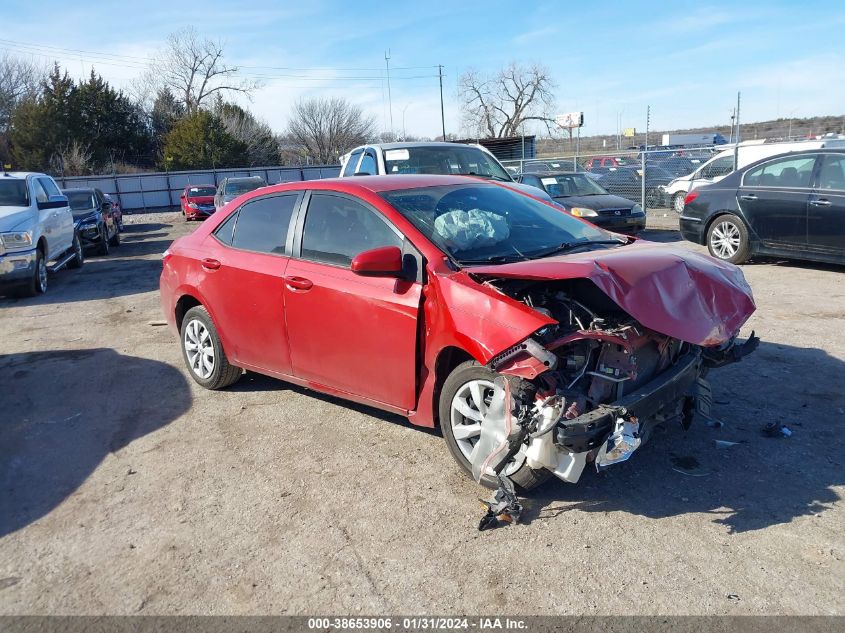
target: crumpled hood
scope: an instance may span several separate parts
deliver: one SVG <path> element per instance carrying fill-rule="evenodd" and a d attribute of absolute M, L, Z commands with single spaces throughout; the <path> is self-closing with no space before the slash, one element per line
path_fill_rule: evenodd
<path fill-rule="evenodd" d="M 29 207 L 10 206 L 0 206 L 0 231 L 10 231 L 17 230 L 18 226 L 22 224 L 35 221 L 36 217 L 36 213 Z"/>
<path fill-rule="evenodd" d="M 558 203 L 568 208 L 573 207 L 584 207 L 591 208 L 595 210 L 610 209 L 632 209 L 636 203 L 623 197 L 611 194 L 599 194 L 601 195 L 569 196 L 558 196 L 554 198 Z"/>
<path fill-rule="evenodd" d="M 500 265 L 467 267 L 466 272 L 482 278 L 511 278 L 545 280 L 589 279 L 635 319 L 647 328 L 696 345 L 709 346 L 721 345 L 734 337 L 756 308 L 751 289 L 739 268 L 731 264 L 678 247 L 639 241 L 633 244 L 608 250 L 593 251 Z"/>

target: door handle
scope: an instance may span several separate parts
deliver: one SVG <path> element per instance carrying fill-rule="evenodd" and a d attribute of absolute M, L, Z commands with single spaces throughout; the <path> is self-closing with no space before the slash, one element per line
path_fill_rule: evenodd
<path fill-rule="evenodd" d="M 744 194 L 746 195 L 742 195 L 739 197 L 743 200 L 753 201 L 758 199 L 757 195 L 751 194 Z"/>
<path fill-rule="evenodd" d="M 305 278 L 295 276 L 291 276 L 285 278 L 286 285 L 290 288 L 294 290 L 303 290 L 303 291 L 311 289 L 313 287 L 313 283 L 309 280 Z"/>
<path fill-rule="evenodd" d="M 831 202 L 829 200 L 825 199 L 819 199 L 815 200 L 811 200 L 808 204 L 815 206 L 831 206 Z"/>
<path fill-rule="evenodd" d="M 202 267 L 207 270 L 216 270 L 220 268 L 222 264 L 218 260 L 210 258 L 206 258 L 202 260 Z"/>

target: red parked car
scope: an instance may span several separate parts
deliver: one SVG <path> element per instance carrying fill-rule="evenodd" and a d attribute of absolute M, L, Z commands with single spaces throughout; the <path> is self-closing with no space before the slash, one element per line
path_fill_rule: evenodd
<path fill-rule="evenodd" d="M 246 369 L 407 416 L 415 425 L 440 426 L 452 456 L 479 481 L 491 485 L 508 480 L 528 489 L 552 474 L 575 483 L 588 462 L 600 469 L 627 458 L 661 421 L 678 420 L 688 426 L 694 407 L 709 407 L 706 369 L 734 362 L 755 348 L 755 336 L 739 345 L 734 337 L 755 308 L 750 289 L 738 267 L 675 246 L 650 243 L 608 232 L 498 183 L 464 176 L 408 176 L 363 177 L 279 184 L 242 195 L 189 236 L 177 239 L 165 253 L 160 283 L 163 314 L 179 338 L 191 378 L 208 389 L 221 389 L 236 382 Z"/>
<path fill-rule="evenodd" d="M 214 199 L 216 188 L 214 185 L 188 185 L 184 189 L 180 196 L 181 210 L 187 221 L 207 218 L 215 212 Z"/>

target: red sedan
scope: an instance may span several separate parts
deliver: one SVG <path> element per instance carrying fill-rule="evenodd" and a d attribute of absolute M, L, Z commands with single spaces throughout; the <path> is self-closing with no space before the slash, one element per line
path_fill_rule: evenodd
<path fill-rule="evenodd" d="M 214 185 L 188 185 L 184 189 L 180 196 L 181 211 L 187 221 L 207 218 L 215 212 L 214 199 L 216 188 Z"/>
<path fill-rule="evenodd" d="M 708 368 L 735 361 L 754 349 L 756 337 L 738 345 L 734 337 L 755 308 L 751 292 L 739 268 L 688 250 L 609 233 L 535 199 L 491 181 L 459 176 L 377 176 L 280 184 L 239 196 L 191 235 L 176 240 L 166 252 L 160 283 L 163 312 L 180 339 L 187 368 L 196 383 L 217 390 L 237 382 L 244 368 L 406 416 L 416 425 L 440 426 L 452 456 L 478 481 L 492 485 L 508 480 L 528 489 L 552 474 L 567 481 L 576 482 L 588 462 L 600 469 L 628 458 L 659 422 L 675 419 L 687 426 L 696 407 L 707 409 L 711 396 L 704 377 Z"/>

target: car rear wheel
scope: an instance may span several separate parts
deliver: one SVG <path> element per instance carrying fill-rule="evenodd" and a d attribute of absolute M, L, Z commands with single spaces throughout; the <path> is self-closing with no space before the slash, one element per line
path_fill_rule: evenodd
<path fill-rule="evenodd" d="M 675 194 L 673 198 L 673 210 L 679 214 L 682 213 L 685 207 L 686 192 L 682 191 Z"/>
<path fill-rule="evenodd" d="M 211 390 L 218 390 L 234 384 L 242 376 L 242 369 L 229 363 L 215 327 L 206 309 L 200 305 L 190 309 L 184 316 L 181 334 L 183 357 L 193 379 L 202 386 Z"/>
<path fill-rule="evenodd" d="M 707 234 L 707 244 L 710 254 L 716 258 L 736 264 L 740 264 L 748 259 L 749 251 L 748 233 L 744 222 L 734 214 L 727 214 L 717 217 L 709 226 Z"/>
<path fill-rule="evenodd" d="M 75 269 L 81 268 L 84 263 L 84 252 L 78 233 L 74 233 L 72 248 L 74 256 L 73 257 L 68 264 L 68 268 Z"/>
<path fill-rule="evenodd" d="M 456 367 L 446 380 L 441 391 L 439 405 L 439 415 L 442 432 L 451 454 L 465 472 L 471 475 L 472 469 L 470 458 L 474 445 L 478 442 L 487 412 L 487 407 L 493 394 L 493 381 L 499 374 L 473 361 L 468 361 Z M 503 472 L 517 485 L 525 490 L 529 490 L 539 485 L 549 478 L 551 473 L 544 469 L 532 469 L 526 464 L 524 447 L 506 466 Z M 496 479 L 485 474 L 480 482 L 487 487 L 494 488 L 499 487 Z M 514 390 L 519 389 L 518 379 L 508 377 Z"/>

